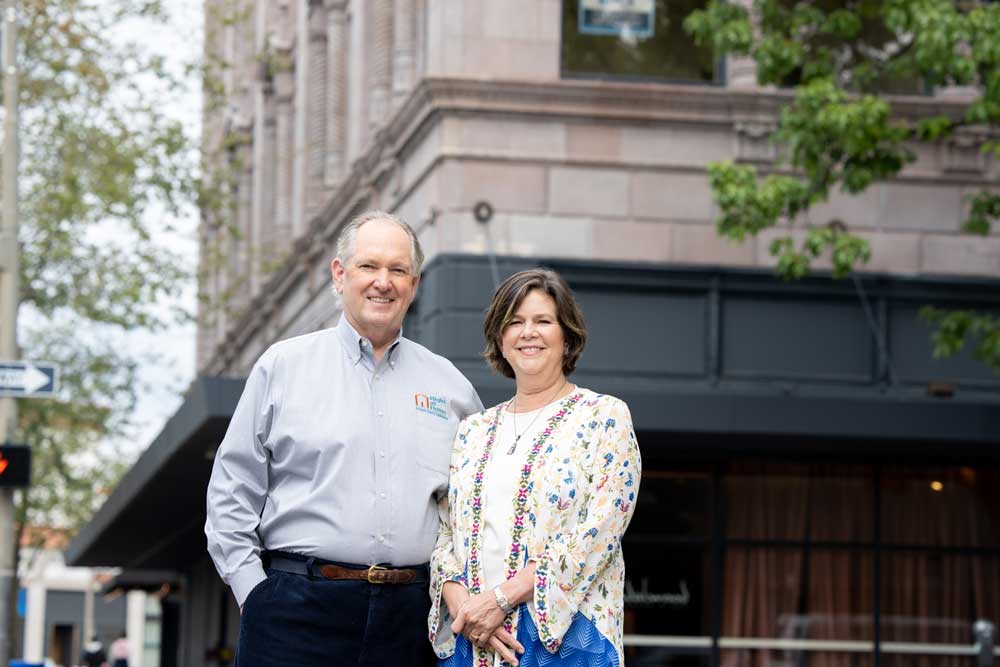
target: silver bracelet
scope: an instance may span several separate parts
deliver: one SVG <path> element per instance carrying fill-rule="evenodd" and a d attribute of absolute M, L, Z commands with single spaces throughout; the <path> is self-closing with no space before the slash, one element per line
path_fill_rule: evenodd
<path fill-rule="evenodd" d="M 507 597 L 502 590 L 500 585 L 493 588 L 493 592 L 496 602 L 503 612 L 506 615 L 510 613 L 513 607 L 510 603 Z"/>

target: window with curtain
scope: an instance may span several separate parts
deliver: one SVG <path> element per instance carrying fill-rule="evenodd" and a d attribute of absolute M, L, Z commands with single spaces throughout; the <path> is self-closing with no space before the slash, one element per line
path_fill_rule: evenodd
<path fill-rule="evenodd" d="M 635 515 L 624 542 L 626 562 L 626 636 L 655 635 L 666 638 L 662 646 L 627 646 L 628 665 L 712 665 L 714 654 L 722 667 L 866 667 L 875 665 L 876 633 L 883 667 L 969 667 L 969 656 L 947 654 L 949 650 L 972 646 L 974 621 L 985 618 L 1000 627 L 1000 469 L 985 467 L 741 461 L 695 467 L 648 458 Z"/>
<path fill-rule="evenodd" d="M 882 521 L 881 640 L 885 643 L 883 664 L 889 667 L 917 665 L 967 667 L 969 659 L 955 656 L 916 660 L 912 656 L 887 652 L 896 643 L 939 644 L 966 644 L 971 642 L 973 622 L 981 617 L 1000 625 L 1000 473 L 996 470 L 967 467 L 933 468 L 899 466 L 884 469 L 881 478 L 881 513 Z"/>
<path fill-rule="evenodd" d="M 737 639 L 872 641 L 874 628 L 873 487 L 870 468 L 858 466 L 769 464 L 743 464 L 734 466 L 723 482 L 727 545 L 724 561 L 722 636 L 738 640 L 729 643 L 741 647 L 723 650 L 721 663 L 727 667 L 799 664 L 803 652 L 792 648 L 749 648 Z M 816 651 L 809 653 L 809 664 L 833 667 L 872 664 L 871 652 L 845 653 Z"/>

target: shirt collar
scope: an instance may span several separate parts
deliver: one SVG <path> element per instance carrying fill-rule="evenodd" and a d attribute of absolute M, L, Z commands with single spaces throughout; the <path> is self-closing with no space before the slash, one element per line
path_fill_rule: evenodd
<path fill-rule="evenodd" d="M 371 341 L 358 333 L 349 322 L 347 317 L 342 313 L 336 329 L 338 334 L 351 361 L 355 364 L 359 363 L 366 353 L 374 360 Z M 402 338 L 402 329 L 389 347 L 385 357 L 393 367 L 397 361 L 399 344 Z"/>

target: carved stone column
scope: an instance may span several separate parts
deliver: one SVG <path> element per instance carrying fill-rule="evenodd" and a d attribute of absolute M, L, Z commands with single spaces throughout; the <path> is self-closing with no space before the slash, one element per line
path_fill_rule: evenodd
<path fill-rule="evenodd" d="M 328 97 L 326 90 L 328 79 L 327 23 L 326 12 L 322 0 L 310 0 L 308 10 L 307 29 L 308 37 L 308 85 L 305 93 L 307 110 L 306 121 L 306 217 L 311 218 L 323 204 L 327 193 L 324 180 L 326 126 L 329 121 L 329 115 L 326 108 Z"/>
<path fill-rule="evenodd" d="M 369 60 L 367 69 L 369 73 L 369 91 L 368 120 L 369 134 L 373 134 L 388 116 L 392 82 L 393 38 L 393 18 L 394 0 L 370 0 L 367 6 L 370 13 L 370 48 L 364 51 Z"/>
<path fill-rule="evenodd" d="M 253 139 L 253 198 L 251 222 L 250 292 L 255 295 L 260 291 L 264 271 L 264 258 L 265 240 L 275 222 L 274 213 L 276 150 L 275 145 L 275 111 L 273 79 L 265 67 L 261 66 L 254 84 L 255 92 Z"/>
<path fill-rule="evenodd" d="M 394 0 L 394 28 L 393 33 L 394 47 L 393 51 L 394 55 L 392 70 L 393 75 L 392 98 L 392 110 L 398 109 L 412 88 L 414 79 L 415 54 L 416 38 L 415 40 L 416 27 L 415 0 Z"/>
<path fill-rule="evenodd" d="M 234 286 L 245 286 L 252 272 L 251 261 L 251 246 L 255 241 L 252 230 L 253 176 L 254 168 L 250 145 L 252 128 L 250 119 L 246 117 L 238 117 L 233 129 L 241 142 L 236 154 L 234 179 L 236 190 L 235 205 L 235 218 L 236 234 L 231 233 L 231 250 L 233 261 L 230 267 L 230 283 Z M 236 288 L 232 290 L 230 312 L 242 313 L 249 301 L 250 295 L 248 290 Z"/>
<path fill-rule="evenodd" d="M 411 87 L 422 78 L 426 70 L 427 29 L 428 13 L 428 0 L 413 0 L 414 4 L 414 42 L 413 75 L 411 82 Z"/>
<path fill-rule="evenodd" d="M 337 186 L 343 177 L 347 138 L 346 130 L 347 108 L 346 102 L 347 92 L 347 71 L 349 48 L 349 31 L 347 25 L 347 0 L 326 0 L 327 20 L 327 54 L 326 113 L 327 119 L 326 126 L 324 184 L 331 189 Z"/>
<path fill-rule="evenodd" d="M 276 151 L 275 172 L 275 222 L 272 237 L 272 248 L 280 252 L 289 245 L 292 237 L 293 201 L 294 131 L 294 110 L 293 106 L 294 84 L 294 75 L 290 65 L 279 67 L 274 75 L 275 95 L 275 145 Z M 291 63 L 291 51 L 289 47 L 283 46 L 277 49 L 279 59 L 284 63 Z"/>

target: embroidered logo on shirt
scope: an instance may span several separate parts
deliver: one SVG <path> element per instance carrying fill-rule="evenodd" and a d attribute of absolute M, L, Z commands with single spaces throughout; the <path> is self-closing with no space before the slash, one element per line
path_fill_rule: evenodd
<path fill-rule="evenodd" d="M 449 419 L 447 405 L 449 400 L 445 397 L 418 393 L 414 395 L 416 410 L 445 420 Z"/>

